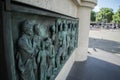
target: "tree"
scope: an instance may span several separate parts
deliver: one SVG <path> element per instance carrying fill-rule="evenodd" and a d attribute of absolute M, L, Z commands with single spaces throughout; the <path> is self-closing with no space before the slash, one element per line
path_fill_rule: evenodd
<path fill-rule="evenodd" d="M 96 12 L 92 11 L 91 12 L 91 20 L 92 22 L 96 21 Z"/>
<path fill-rule="evenodd" d="M 117 12 L 111 17 L 113 18 L 112 22 L 116 23 L 120 23 L 120 7 Z"/>
<path fill-rule="evenodd" d="M 101 8 L 99 12 L 98 12 L 96 17 L 96 21 L 99 21 L 106 20 L 106 22 L 111 22 L 112 21 L 113 9 L 109 8 Z"/>

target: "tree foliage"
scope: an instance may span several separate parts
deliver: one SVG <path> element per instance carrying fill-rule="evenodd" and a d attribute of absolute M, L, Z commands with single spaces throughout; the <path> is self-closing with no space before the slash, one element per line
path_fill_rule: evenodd
<path fill-rule="evenodd" d="M 112 22 L 116 23 L 120 23 L 120 7 L 117 12 L 111 17 L 113 18 Z"/>
<path fill-rule="evenodd" d="M 113 13 L 113 9 L 109 8 L 101 8 L 99 12 L 98 12 L 96 17 L 96 21 L 102 21 L 103 19 L 107 21 L 105 22 L 111 22 Z"/>
<path fill-rule="evenodd" d="M 96 21 L 96 12 L 92 11 L 91 12 L 91 21 L 94 22 Z"/>

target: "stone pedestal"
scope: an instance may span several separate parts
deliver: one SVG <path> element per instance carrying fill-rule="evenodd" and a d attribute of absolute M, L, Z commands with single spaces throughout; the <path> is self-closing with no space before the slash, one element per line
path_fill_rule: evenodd
<path fill-rule="evenodd" d="M 79 26 L 79 33 L 78 37 L 79 35 L 78 40 L 78 46 L 76 54 L 75 58 L 76 56 L 75 60 L 78 61 L 83 61 L 87 59 L 87 54 L 88 44 L 89 30 L 90 16 L 91 9 L 86 7 L 79 7 L 78 9 L 79 23 L 80 21 Z"/>
<path fill-rule="evenodd" d="M 3 1 L 7 1 L 7 0 L 4 0 L 0 1 L 0 16 L 2 17 L 0 20 L 0 26 L 5 26 L 0 28 L 0 43 L 1 41 L 0 49 L 1 47 L 0 53 L 1 51 L 0 58 L 0 62 L 4 65 L 0 65 L 1 69 L 0 71 L 2 74 L 1 76 L 4 78 L 0 78 L 2 80 L 16 80 L 16 77 L 13 75 L 17 75 L 16 74 L 15 68 L 16 70 L 15 63 L 16 63 L 15 58 L 15 50 L 13 50 L 17 47 L 15 46 L 18 38 L 14 39 L 15 37 L 16 36 L 21 36 L 16 34 L 17 31 L 16 26 L 18 26 L 19 25 L 14 26 L 10 25 L 16 23 L 20 21 L 14 21 L 10 19 L 15 17 L 15 20 L 16 19 L 21 20 L 21 15 L 20 18 L 16 18 L 14 14 L 11 14 L 11 12 L 17 12 L 21 14 L 23 13 L 30 14 L 28 15 L 34 14 L 38 15 L 41 14 L 41 17 L 48 15 L 47 16 L 46 18 L 47 18 L 51 16 L 51 18 L 55 17 L 54 21 L 56 18 L 60 18 L 62 17 L 70 19 L 74 19 L 79 18 L 79 26 L 78 31 L 79 29 L 78 38 L 78 45 L 77 47 L 70 56 L 70 57 L 65 64 L 57 76 L 55 80 L 65 80 L 70 71 L 70 70 L 72 66 L 75 61 L 83 61 L 87 59 L 88 38 L 89 32 L 90 15 L 92 8 L 96 5 L 97 1 L 98 0 L 8 0 L 8 1 L 8 3 L 3 3 Z M 41 19 L 41 23 L 44 23 L 44 20 L 48 20 L 48 24 L 49 22 L 51 25 L 51 21 L 54 19 L 44 19 L 39 18 Z M 23 5 L 24 7 L 29 6 L 29 8 L 24 8 L 23 10 Z M 33 9 L 31 9 L 31 7 L 36 8 L 35 10 Z M 13 5 L 12 6 L 10 5 L 11 1 Z M 19 6 L 15 7 L 16 3 Z M 38 17 L 38 16 L 34 18 L 37 19 Z M 44 12 L 48 11 L 47 12 L 47 13 Z M 44 25 L 46 25 L 45 23 Z M 13 36 L 14 34 L 15 36 Z M 15 39 L 16 41 L 14 41 Z"/>
<path fill-rule="evenodd" d="M 94 8 L 95 4 L 96 6 L 97 0 L 84 0 L 80 2 L 79 0 L 74 0 L 79 4 L 75 4 L 78 5 L 78 11 L 77 16 L 79 19 L 79 32 L 78 37 L 79 35 L 78 40 L 78 46 L 75 57 L 75 61 L 83 61 L 87 59 L 87 52 L 88 46 L 89 32 L 90 18 L 90 16 L 92 8 Z"/>

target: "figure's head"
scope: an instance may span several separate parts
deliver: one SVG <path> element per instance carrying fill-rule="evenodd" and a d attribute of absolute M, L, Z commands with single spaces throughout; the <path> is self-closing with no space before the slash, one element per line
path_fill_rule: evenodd
<path fill-rule="evenodd" d="M 35 24 L 34 26 L 34 30 L 35 34 L 40 35 L 40 24 Z"/>
<path fill-rule="evenodd" d="M 59 27 L 61 29 L 58 31 L 62 31 L 63 30 L 63 26 L 62 25 L 64 24 L 61 23 Z"/>
<path fill-rule="evenodd" d="M 49 47 L 52 43 L 51 39 L 50 38 L 46 38 L 44 39 L 45 43 L 45 47 Z"/>
<path fill-rule="evenodd" d="M 26 20 L 23 24 L 22 31 L 23 29 L 23 33 L 24 33 L 31 36 L 33 35 L 33 25 L 32 21 Z"/>
<path fill-rule="evenodd" d="M 67 22 L 66 20 L 63 20 L 63 30 L 66 31 L 67 31 L 68 27 Z"/>
<path fill-rule="evenodd" d="M 55 25 L 52 25 L 51 28 L 54 33 L 55 31 Z"/>
<path fill-rule="evenodd" d="M 57 25 L 60 25 L 61 23 L 61 19 L 57 19 L 56 22 Z"/>

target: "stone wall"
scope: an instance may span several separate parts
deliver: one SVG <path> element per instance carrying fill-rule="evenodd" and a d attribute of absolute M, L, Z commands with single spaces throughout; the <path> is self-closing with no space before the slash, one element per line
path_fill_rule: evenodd
<path fill-rule="evenodd" d="M 14 0 L 12 1 L 16 1 L 28 4 L 38 7 L 46 9 L 57 12 L 70 16 L 75 17 L 77 17 L 77 6 L 71 1 L 73 0 Z"/>

